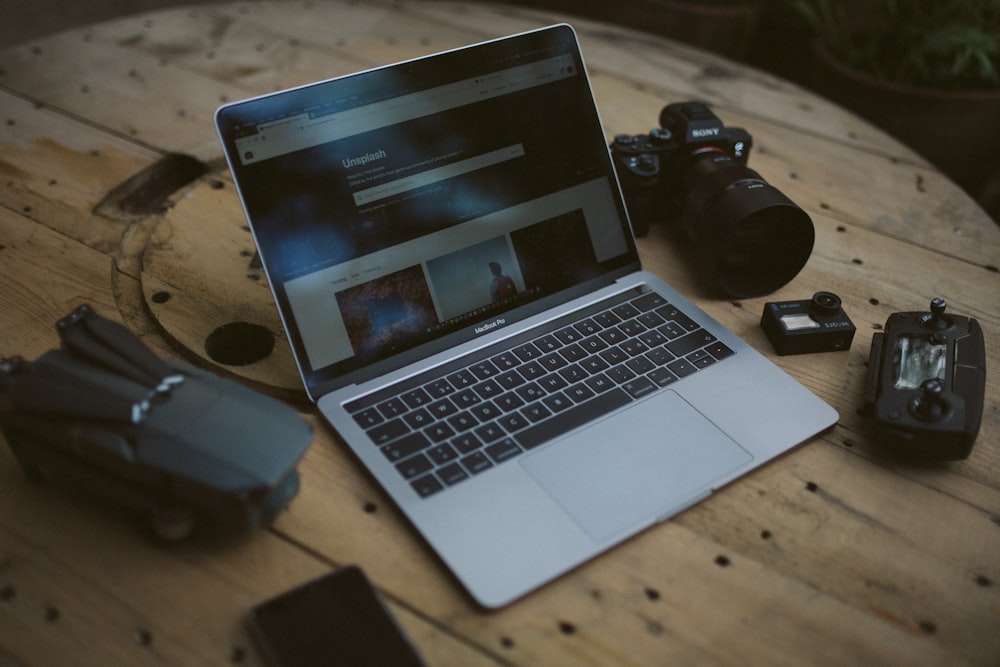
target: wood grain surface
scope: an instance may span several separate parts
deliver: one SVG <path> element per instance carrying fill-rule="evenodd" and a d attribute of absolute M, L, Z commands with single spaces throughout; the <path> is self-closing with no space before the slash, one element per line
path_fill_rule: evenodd
<path fill-rule="evenodd" d="M 780 79 L 660 38 L 566 15 L 486 3 L 295 1 L 181 7 L 76 29 L 0 52 L 0 355 L 33 358 L 58 344 L 53 323 L 82 302 L 124 323 L 162 355 L 183 358 L 295 403 L 313 424 L 317 437 L 301 466 L 303 490 L 273 528 L 232 540 L 202 533 L 184 544 L 165 546 L 149 541 L 138 518 L 80 492 L 28 483 L 6 447 L 0 447 L 0 665 L 260 665 L 242 622 L 251 605 L 341 564 L 361 564 L 430 665 L 1000 664 L 1000 273 L 1000 229 L 962 191 L 910 150 L 838 107 Z M 726 124 L 747 128 L 755 139 L 749 165 L 811 214 L 818 237 L 809 264 L 792 283 L 766 298 L 731 301 L 712 292 L 690 246 L 658 224 L 638 243 L 645 264 L 839 410 L 837 426 L 682 514 L 644 533 L 505 609 L 486 613 L 473 603 L 303 398 L 298 377 L 213 129 L 212 114 L 221 103 L 565 20 L 576 26 L 607 135 L 648 131 L 667 102 L 698 98 L 710 103 Z M 920 466 L 887 458 L 869 423 L 859 415 L 871 336 L 893 311 L 924 309 L 933 296 L 944 297 L 953 312 L 978 318 L 985 331 L 988 362 L 986 407 L 977 445 L 966 461 Z M 851 351 L 778 358 L 758 324 L 764 301 L 807 298 L 820 289 L 837 293 L 858 329 Z M 211 346 L 234 323 L 271 336 L 274 351 L 229 364 Z"/>

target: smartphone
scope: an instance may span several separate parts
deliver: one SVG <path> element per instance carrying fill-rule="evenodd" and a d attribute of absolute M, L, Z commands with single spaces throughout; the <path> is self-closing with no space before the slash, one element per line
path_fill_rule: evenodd
<path fill-rule="evenodd" d="M 305 667 L 342 665 L 356 667 L 396 665 L 410 667 L 423 667 L 424 663 L 360 568 L 352 565 L 341 568 L 264 602 L 252 608 L 247 620 L 251 633 L 269 664 L 275 667 Z"/>

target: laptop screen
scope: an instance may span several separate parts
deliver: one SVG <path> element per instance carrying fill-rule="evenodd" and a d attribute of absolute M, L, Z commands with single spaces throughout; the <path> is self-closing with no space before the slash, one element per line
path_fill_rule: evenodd
<path fill-rule="evenodd" d="M 343 383 L 414 360 L 429 345 L 440 349 L 508 324 L 637 267 L 637 258 L 590 88 L 571 28 L 554 27 L 228 105 L 217 111 L 216 122 L 271 286 L 307 387 Z"/>

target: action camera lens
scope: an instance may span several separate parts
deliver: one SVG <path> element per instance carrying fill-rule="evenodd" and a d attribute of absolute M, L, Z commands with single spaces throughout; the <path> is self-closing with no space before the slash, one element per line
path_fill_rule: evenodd
<path fill-rule="evenodd" d="M 828 292 L 818 292 L 814 294 L 811 302 L 810 309 L 814 315 L 827 316 L 836 314 L 840 311 L 841 305 L 841 301 L 839 297 L 832 293 Z"/>
<path fill-rule="evenodd" d="M 810 217 L 778 190 L 764 181 L 755 171 L 725 155 L 715 152 L 705 152 L 688 159 L 681 172 L 686 194 L 682 210 L 682 222 L 704 255 L 707 256 L 721 288 L 730 295 L 742 298 L 756 297 L 773 292 L 790 281 L 803 267 L 811 254 L 815 233 Z"/>

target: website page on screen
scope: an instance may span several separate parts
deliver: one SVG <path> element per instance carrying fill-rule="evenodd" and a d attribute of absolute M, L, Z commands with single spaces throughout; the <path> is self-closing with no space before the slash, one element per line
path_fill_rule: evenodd
<path fill-rule="evenodd" d="M 606 151 L 594 150 L 594 142 L 574 142 L 573 135 L 591 136 L 601 130 L 595 119 L 585 127 L 551 123 L 543 119 L 589 117 L 571 113 L 574 104 L 593 104 L 578 63 L 571 54 L 542 54 L 529 62 L 516 62 L 483 75 L 419 87 L 406 94 L 358 105 L 357 100 L 331 100 L 250 127 L 236 140 L 244 199 L 260 246 L 267 249 L 267 263 L 276 294 L 291 307 L 294 332 L 312 370 L 332 368 L 349 370 L 459 329 L 485 330 L 502 324 L 502 313 L 606 272 L 628 258 L 632 248 L 608 172 Z"/>

